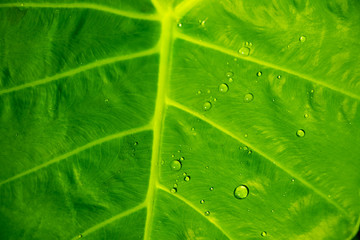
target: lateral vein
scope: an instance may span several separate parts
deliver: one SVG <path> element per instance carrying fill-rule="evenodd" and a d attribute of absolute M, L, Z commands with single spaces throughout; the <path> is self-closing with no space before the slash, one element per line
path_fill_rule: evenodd
<path fill-rule="evenodd" d="M 152 14 L 147 14 L 134 12 L 130 12 L 118 9 L 115 9 L 110 7 L 97 4 L 89 3 L 37 3 L 28 2 L 24 3 L 4 3 L 0 4 L 0 8 L 7 8 L 11 7 L 28 8 L 28 7 L 35 8 L 57 8 L 80 9 L 90 9 L 98 11 L 100 11 L 117 15 L 125 17 L 144 20 L 157 21 L 159 20 L 159 16 Z"/>
<path fill-rule="evenodd" d="M 124 131 L 111 135 L 101 138 L 84 145 L 64 154 L 44 163 L 16 175 L 5 180 L 1 182 L 0 183 L 0 187 L 5 184 L 13 181 L 25 176 L 33 173 L 50 165 L 61 161 L 88 149 L 94 146 L 119 138 L 123 137 L 127 135 L 133 134 L 145 131 L 151 129 L 149 125 L 145 126 Z"/>
<path fill-rule="evenodd" d="M 185 112 L 205 122 L 227 135 L 241 143 L 249 147 L 269 161 L 277 167 L 282 170 L 288 174 L 292 177 L 294 177 L 305 186 L 310 189 L 316 194 L 323 198 L 327 202 L 332 205 L 336 208 L 342 213 L 350 218 L 349 213 L 341 206 L 336 202 L 328 198 L 325 194 L 305 180 L 303 178 L 281 164 L 261 150 L 257 148 L 245 140 L 237 136 L 237 135 L 218 124 L 214 122 L 202 115 L 175 101 L 170 99 L 166 99 L 167 104 Z"/>
<path fill-rule="evenodd" d="M 147 50 L 127 55 L 119 56 L 116 57 L 99 60 L 77 68 L 64 72 L 56 74 L 52 76 L 46 77 L 42 79 L 27 83 L 17 86 L 10 88 L 0 90 L 0 95 L 21 90 L 27 88 L 33 87 L 51 82 L 67 77 L 69 77 L 80 73 L 86 71 L 99 67 L 117 62 L 138 58 L 154 54 L 157 52 L 157 47 Z"/>
<path fill-rule="evenodd" d="M 327 88 L 331 90 L 342 94 L 357 100 L 360 100 L 360 96 L 354 93 L 341 89 L 337 88 L 337 87 L 318 80 L 310 76 L 288 69 L 284 67 L 278 66 L 274 64 L 254 58 L 250 56 L 244 56 L 232 50 L 228 49 L 200 40 L 194 38 L 178 32 L 176 32 L 175 37 L 191 43 L 223 53 L 232 56 L 242 59 L 245 61 L 252 62 L 264 66 L 281 71 L 285 72 L 303 79 L 308 81 L 322 86 Z"/>

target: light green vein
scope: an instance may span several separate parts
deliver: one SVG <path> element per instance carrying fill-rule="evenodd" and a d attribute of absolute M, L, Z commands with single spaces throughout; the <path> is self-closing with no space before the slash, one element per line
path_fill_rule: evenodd
<path fill-rule="evenodd" d="M 172 29 L 173 23 L 171 13 L 167 13 L 162 20 L 162 26 L 160 40 L 160 45 L 161 47 L 160 52 L 159 75 L 157 89 L 157 93 L 154 117 L 152 121 L 153 125 L 153 142 L 149 183 L 146 200 L 147 204 L 147 215 L 144 233 L 144 239 L 147 240 L 151 238 L 151 234 L 153 213 L 153 209 L 155 198 L 155 194 L 156 190 L 155 186 L 158 180 L 158 170 L 160 154 L 161 139 L 165 108 L 166 88 L 167 81 L 169 73 L 170 58 L 171 54 L 172 44 Z"/>
<path fill-rule="evenodd" d="M 143 51 L 127 55 L 119 56 L 116 57 L 99 60 L 94 62 L 74 69 L 61 73 L 38 80 L 24 84 L 14 87 L 0 90 L 0 95 L 12 92 L 21 90 L 27 88 L 33 87 L 51 82 L 57 80 L 75 75 L 79 73 L 99 67 L 117 62 L 122 61 L 128 60 L 132 59 L 146 56 L 154 54 L 158 52 L 158 49 L 159 48 L 155 47 L 148 50 Z"/>
<path fill-rule="evenodd" d="M 116 9 L 110 7 L 97 4 L 89 3 L 37 3 L 27 2 L 25 3 L 4 3 L 0 4 L 0 8 L 16 7 L 23 8 L 57 8 L 80 9 L 90 9 L 104 12 L 135 19 L 149 20 L 154 21 L 159 20 L 159 16 L 152 14 L 147 14 L 134 12 L 130 12 L 122 10 Z"/>
<path fill-rule="evenodd" d="M 171 196 L 175 197 L 183 202 L 189 206 L 194 210 L 197 212 L 218 229 L 230 240 L 232 239 L 229 235 L 214 219 L 209 216 L 205 216 L 204 214 L 205 213 L 201 211 L 189 201 L 180 195 L 178 194 L 171 194 Z M 164 186 L 160 184 L 158 184 L 157 187 L 165 192 L 170 194 L 170 193 L 169 189 Z"/>
<path fill-rule="evenodd" d="M 146 126 L 141 127 L 123 131 L 112 135 L 107 136 L 103 138 L 98 139 L 89 143 L 64 154 L 44 163 L 16 175 L 5 180 L 1 182 L 0 181 L 0 186 L 13 181 L 20 178 L 33 173 L 60 161 L 70 157 L 90 148 L 97 145 L 119 138 L 123 137 L 127 135 L 134 134 L 148 130 L 152 130 L 150 125 L 146 125 Z"/>
<path fill-rule="evenodd" d="M 292 177 L 294 177 L 305 186 L 310 189 L 316 194 L 323 198 L 327 202 L 332 205 L 342 213 L 350 219 L 352 218 L 347 211 L 341 206 L 336 202 L 331 199 L 325 194 L 298 175 L 278 162 L 273 158 L 251 144 L 244 139 L 240 138 L 231 131 L 214 122 L 207 118 L 203 115 L 196 112 L 189 108 L 170 99 L 166 99 L 166 103 L 169 105 L 179 109 L 198 118 L 212 126 L 220 131 L 236 140 L 241 143 L 249 147 L 279 168 L 288 174 Z"/>
<path fill-rule="evenodd" d="M 85 231 L 80 235 L 79 235 L 75 237 L 71 239 L 73 240 L 77 240 L 83 237 L 85 237 L 95 231 L 115 221 L 127 216 L 140 210 L 146 207 L 146 205 L 147 204 L 143 203 L 138 205 L 137 206 L 127 210 L 108 219 L 90 228 Z"/>
<path fill-rule="evenodd" d="M 182 2 L 177 6 L 176 7 L 174 13 L 175 11 L 175 15 L 177 18 L 181 18 L 182 17 L 188 12 L 195 6 L 203 0 L 187 0 Z"/>
<path fill-rule="evenodd" d="M 310 76 L 279 66 L 274 64 L 257 59 L 250 56 L 244 56 L 240 54 L 235 51 L 228 49 L 200 40 L 194 38 L 178 32 L 176 32 L 175 37 L 191 43 L 223 53 L 232 56 L 242 59 L 246 61 L 255 63 L 264 66 L 274 69 L 279 70 L 298 77 L 308 81 L 322 86 L 352 98 L 360 101 L 360 97 L 354 93 L 341 89 L 322 81 L 320 81 Z"/>
<path fill-rule="evenodd" d="M 151 0 L 151 1 L 157 12 L 161 14 L 162 15 L 164 14 L 164 10 L 163 7 L 159 1 L 155 0 Z"/>

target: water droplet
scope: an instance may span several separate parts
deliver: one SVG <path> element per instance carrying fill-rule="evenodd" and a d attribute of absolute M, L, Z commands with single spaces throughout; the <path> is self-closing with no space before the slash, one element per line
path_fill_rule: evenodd
<path fill-rule="evenodd" d="M 234 57 L 234 61 L 237 61 L 239 59 L 235 58 Z"/>
<path fill-rule="evenodd" d="M 171 170 L 178 171 L 182 168 L 182 165 L 180 161 L 178 160 L 173 160 L 170 164 L 170 166 Z"/>
<path fill-rule="evenodd" d="M 259 77 L 262 76 L 262 72 L 260 71 L 258 72 L 257 73 L 256 75 Z"/>
<path fill-rule="evenodd" d="M 206 169 L 210 168 L 208 167 L 210 166 L 205 166 Z"/>
<path fill-rule="evenodd" d="M 177 188 L 173 188 L 169 191 L 172 193 L 176 193 L 177 192 Z"/>
<path fill-rule="evenodd" d="M 191 131 L 195 131 L 195 128 L 193 127 L 192 126 Z"/>
<path fill-rule="evenodd" d="M 247 56 L 250 54 L 250 48 L 243 46 L 245 47 L 241 47 L 238 52 L 242 55 Z"/>
<path fill-rule="evenodd" d="M 299 41 L 303 43 L 304 42 L 306 41 L 306 36 L 301 36 L 299 39 Z"/>
<path fill-rule="evenodd" d="M 247 138 L 248 136 L 248 134 L 244 134 L 244 137 Z"/>
<path fill-rule="evenodd" d="M 178 186 L 178 184 L 176 183 L 172 186 L 175 188 L 179 187 Z"/>
<path fill-rule="evenodd" d="M 274 209 L 272 209 L 271 212 L 274 213 Z"/>
<path fill-rule="evenodd" d="M 265 231 L 264 230 L 261 234 L 262 237 L 266 237 L 267 236 L 267 232 Z"/>
<path fill-rule="evenodd" d="M 178 153 L 181 153 L 181 150 L 178 150 Z"/>
<path fill-rule="evenodd" d="M 245 94 L 244 98 L 244 102 L 247 103 L 249 103 L 253 101 L 254 97 L 252 93 L 248 93 L 246 94 Z"/>
<path fill-rule="evenodd" d="M 83 236 L 84 235 L 80 234 L 79 233 L 78 238 L 82 238 Z"/>
<path fill-rule="evenodd" d="M 226 77 L 230 78 L 234 76 L 234 73 L 230 71 L 229 71 L 226 73 Z"/>
<path fill-rule="evenodd" d="M 278 75 L 277 78 L 280 79 L 281 77 L 281 75 Z"/>
<path fill-rule="evenodd" d="M 219 92 L 226 93 L 229 89 L 228 85 L 225 83 L 221 83 L 223 84 L 220 84 L 218 88 Z"/>
<path fill-rule="evenodd" d="M 206 211 L 205 214 L 207 216 L 211 215 L 210 214 L 210 211 Z"/>
<path fill-rule="evenodd" d="M 251 155 L 252 154 L 252 150 L 249 150 L 248 153 L 248 155 Z"/>
<path fill-rule="evenodd" d="M 138 144 L 138 142 L 136 142 L 135 141 L 134 146 L 137 146 Z"/>
<path fill-rule="evenodd" d="M 205 203 L 205 200 L 200 200 L 200 203 L 203 204 Z"/>
<path fill-rule="evenodd" d="M 290 180 L 293 182 L 296 180 L 294 179 Z"/>
<path fill-rule="evenodd" d="M 243 148 L 244 151 L 247 151 L 248 149 L 247 145 L 246 147 L 245 145 Z"/>
<path fill-rule="evenodd" d="M 235 198 L 239 199 L 243 199 L 247 197 L 249 193 L 249 189 L 245 185 L 241 185 L 237 187 L 236 187 L 234 191 L 234 194 Z"/>
<path fill-rule="evenodd" d="M 230 83 L 233 82 L 233 78 L 229 78 L 228 80 Z"/>
<path fill-rule="evenodd" d="M 217 98 L 215 98 L 212 100 L 216 102 L 217 100 Z"/>
<path fill-rule="evenodd" d="M 208 190 L 213 191 L 214 189 L 214 187 L 210 187 L 210 189 Z"/>
<path fill-rule="evenodd" d="M 177 24 L 177 25 L 180 29 L 183 25 L 181 22 Z"/>
<path fill-rule="evenodd" d="M 183 157 L 180 158 L 181 162 L 182 161 L 186 159 Z"/>
<path fill-rule="evenodd" d="M 24 7 L 24 3 L 21 3 L 20 6 L 23 7 Z"/>
<path fill-rule="evenodd" d="M 109 99 L 107 97 L 104 101 L 106 102 L 104 103 L 108 103 L 109 101 Z"/>
<path fill-rule="evenodd" d="M 201 90 L 200 91 L 199 89 L 197 93 L 198 95 L 202 93 Z"/>
<path fill-rule="evenodd" d="M 184 171 L 183 176 L 187 176 L 187 173 L 185 172 Z"/>
<path fill-rule="evenodd" d="M 305 131 L 303 129 L 299 129 L 298 131 L 297 129 L 296 135 L 299 137 L 304 137 L 305 135 Z"/>
<path fill-rule="evenodd" d="M 210 110 L 212 106 L 211 102 L 208 101 L 204 103 L 203 106 L 203 110 L 206 111 Z"/>
<path fill-rule="evenodd" d="M 191 178 L 189 177 L 191 176 L 185 176 L 184 179 L 184 181 L 189 182 Z"/>
<path fill-rule="evenodd" d="M 304 113 L 304 118 L 308 118 L 309 116 L 310 115 L 306 113 L 305 115 Z"/>
<path fill-rule="evenodd" d="M 175 157 L 175 155 L 173 154 L 170 156 Z"/>

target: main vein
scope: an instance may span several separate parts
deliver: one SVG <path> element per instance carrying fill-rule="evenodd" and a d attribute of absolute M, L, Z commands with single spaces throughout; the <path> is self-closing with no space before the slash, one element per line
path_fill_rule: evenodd
<path fill-rule="evenodd" d="M 341 206 L 339 204 L 328 197 L 322 192 L 304 179 L 291 170 L 287 168 L 270 156 L 268 155 L 260 149 L 257 148 L 245 140 L 239 137 L 231 131 L 214 122 L 202 115 L 173 100 L 167 98 L 166 103 L 171 106 L 175 107 L 196 117 L 207 123 L 229 136 L 241 143 L 249 147 L 279 168 L 288 174 L 292 177 L 294 177 L 305 186 L 321 197 L 327 202 L 332 205 L 342 213 L 346 216 L 350 217 L 349 213 Z"/>
<path fill-rule="evenodd" d="M 147 204 L 147 215 L 145 227 L 144 239 L 146 240 L 150 239 L 153 219 L 153 210 L 155 199 L 156 185 L 158 181 L 158 172 L 160 153 L 160 146 L 164 116 L 165 107 L 166 89 L 166 79 L 168 78 L 172 43 L 172 21 L 171 14 L 170 12 L 163 16 L 160 42 L 161 46 L 160 55 L 159 72 L 156 101 L 155 112 L 153 120 L 153 142 L 149 183 L 146 200 Z"/>
<path fill-rule="evenodd" d="M 124 137 L 124 136 L 137 133 L 151 129 L 149 125 L 148 125 L 141 127 L 123 131 L 118 133 L 101 138 L 93 141 L 84 145 L 64 154 L 53 159 L 49 161 L 39 165 L 35 167 L 18 174 L 5 180 L 4 181 L 0 182 L 0 186 L 35 172 L 48 166 L 55 163 L 68 158 L 74 155 L 90 148 L 97 145 L 119 138 Z"/>
<path fill-rule="evenodd" d="M 319 81 L 319 80 L 305 74 L 300 73 L 293 70 L 264 61 L 254 58 L 250 56 L 243 56 L 232 50 L 228 49 L 200 40 L 194 38 L 184 34 L 176 32 L 175 37 L 194 44 L 207 48 L 212 49 L 219 52 L 242 59 L 246 61 L 255 63 L 267 67 L 285 72 L 303 79 L 325 87 L 334 91 L 342 94 L 357 100 L 360 100 L 360 96 L 356 94 L 329 84 L 323 81 Z"/>
<path fill-rule="evenodd" d="M 130 18 L 155 21 L 155 20 L 159 20 L 159 16 L 152 14 L 147 14 L 136 12 L 130 12 L 113 8 L 106 6 L 101 5 L 92 3 L 37 3 L 28 2 L 24 3 L 6 3 L 0 4 L 0 8 L 17 7 L 23 8 L 27 7 L 36 8 L 57 8 L 80 9 L 90 9 L 109 13 Z"/>
<path fill-rule="evenodd" d="M 177 198 L 186 204 L 202 216 L 208 221 L 221 231 L 226 237 L 230 240 L 232 239 L 226 231 L 213 219 L 211 217 L 205 216 L 203 212 L 202 212 L 195 206 L 189 201 L 180 195 L 176 194 L 172 194 L 172 196 Z M 167 193 L 169 193 L 169 190 L 164 186 L 160 184 L 158 184 L 157 187 L 162 190 L 166 192 Z"/>
<path fill-rule="evenodd" d="M 89 70 L 106 65 L 121 61 L 130 60 L 130 59 L 142 57 L 154 54 L 158 51 L 157 47 L 154 47 L 154 48 L 131 54 L 119 56 L 114 57 L 100 60 L 88 64 L 68 71 L 56 74 L 52 76 L 46 77 L 42 79 L 31 82 L 10 88 L 0 90 L 0 95 L 12 92 L 21 90 L 26 88 L 33 87 L 44 84 L 61 79 L 63 78 L 72 76 L 85 71 Z"/>

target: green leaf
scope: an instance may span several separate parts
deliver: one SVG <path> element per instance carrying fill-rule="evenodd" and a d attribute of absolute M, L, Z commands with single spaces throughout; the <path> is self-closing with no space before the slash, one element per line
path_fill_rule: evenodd
<path fill-rule="evenodd" d="M 274 1 L 216 0 L 136 0 L 92 0 L 84 1 L 68 0 L 19 2 L 3 0 L 0 7 L 0 239 L 234 239 L 351 239 L 356 235 L 360 221 L 360 112 L 358 107 L 360 100 L 360 43 L 360 2 L 355 0 L 278 0 Z"/>

